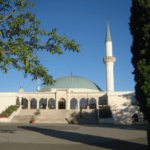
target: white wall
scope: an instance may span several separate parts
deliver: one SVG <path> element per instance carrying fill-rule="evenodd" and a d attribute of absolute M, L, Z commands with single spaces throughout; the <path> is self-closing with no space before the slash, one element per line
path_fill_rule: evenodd
<path fill-rule="evenodd" d="M 0 93 L 0 113 L 1 113 L 6 110 L 9 106 L 14 105 L 16 105 L 16 100 L 18 95 L 19 97 L 19 94 L 17 93 L 13 93 L 10 92 L 6 93 Z"/>
<path fill-rule="evenodd" d="M 131 105 L 131 100 L 134 95 L 132 91 L 130 92 L 118 92 L 110 93 L 109 91 L 108 96 L 108 105 L 110 105 L 112 113 L 113 113 L 114 123 L 117 124 L 131 124 L 132 122 L 132 118 L 133 114 L 137 114 L 139 118 L 143 117 L 143 115 L 144 114 L 140 113 L 139 108 L 138 106 Z"/>
<path fill-rule="evenodd" d="M 12 92 L 4 93 L 0 93 L 0 113 L 6 109 L 11 105 L 16 105 L 16 101 L 17 97 L 23 97 L 28 99 L 34 98 L 38 100 L 38 101 L 42 98 L 48 98 L 48 101 L 51 97 L 52 98 L 57 101 L 56 102 L 58 105 L 58 100 L 59 102 L 60 98 L 64 98 L 66 101 L 67 106 L 66 107 L 68 110 L 70 107 L 70 102 L 72 98 L 76 98 L 78 102 L 78 107 L 81 98 L 85 98 L 85 99 L 89 98 L 89 100 L 92 98 L 96 99 L 98 105 L 99 98 L 102 97 L 106 97 L 106 93 L 107 95 L 108 105 L 110 105 L 114 120 L 114 123 L 117 124 L 131 124 L 132 122 L 132 115 L 135 114 L 136 114 L 140 117 L 138 118 L 143 117 L 143 114 L 139 112 L 139 107 L 135 105 L 131 105 L 131 100 L 134 95 L 134 91 L 120 92 L 78 92 L 69 92 L 68 94 L 68 91 L 63 90 L 61 91 L 57 91 L 57 95 L 55 92 L 39 92 L 21 93 L 10 93 Z M 68 89 L 71 90 L 73 89 Z"/>

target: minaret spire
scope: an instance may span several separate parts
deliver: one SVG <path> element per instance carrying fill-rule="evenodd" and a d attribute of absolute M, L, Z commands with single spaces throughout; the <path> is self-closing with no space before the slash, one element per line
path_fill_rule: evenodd
<path fill-rule="evenodd" d="M 108 20 L 108 16 L 107 19 L 107 26 L 106 37 L 105 44 L 107 41 L 111 41 L 112 43 L 111 37 L 109 25 Z"/>
<path fill-rule="evenodd" d="M 107 91 L 109 92 L 113 92 L 114 90 L 114 77 L 113 66 L 116 59 L 117 58 L 113 57 L 112 50 L 112 42 L 110 32 L 108 20 L 108 16 L 107 19 L 107 23 L 106 38 L 105 42 L 106 44 L 106 58 L 105 56 L 103 60 L 106 66 L 106 79 Z"/>

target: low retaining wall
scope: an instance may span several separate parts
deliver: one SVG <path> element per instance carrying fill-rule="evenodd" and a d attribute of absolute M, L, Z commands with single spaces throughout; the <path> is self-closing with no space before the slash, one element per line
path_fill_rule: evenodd
<path fill-rule="evenodd" d="M 17 115 L 22 109 L 22 105 L 20 105 L 18 109 L 11 114 L 8 118 L 0 118 L 0 123 L 9 123 L 15 115 Z"/>

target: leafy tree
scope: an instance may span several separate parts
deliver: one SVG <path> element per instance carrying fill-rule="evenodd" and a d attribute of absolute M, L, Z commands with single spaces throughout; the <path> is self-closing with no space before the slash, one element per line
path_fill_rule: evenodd
<path fill-rule="evenodd" d="M 81 44 L 75 44 L 75 40 L 71 40 L 70 42 L 64 34 L 64 37 L 58 36 L 56 32 L 56 28 L 53 29 L 52 32 L 48 32 L 45 30 L 40 30 L 40 26 L 41 22 L 37 20 L 36 19 L 35 15 L 31 10 L 31 8 L 35 6 L 35 3 L 33 3 L 28 0 L 0 0 L 0 67 L 2 72 L 3 70 L 3 73 L 8 73 L 8 70 L 10 66 L 12 66 L 20 71 L 21 69 L 24 73 L 24 77 L 27 77 L 27 74 L 29 74 L 33 77 L 32 81 L 37 79 L 38 77 L 43 79 L 44 83 L 41 85 L 50 84 L 54 84 L 55 81 L 51 75 L 48 75 L 46 68 L 44 68 L 40 62 L 36 53 L 37 51 L 41 50 L 45 50 L 53 55 L 53 54 L 57 53 L 60 55 L 64 53 L 64 52 L 59 49 L 61 49 L 60 44 L 64 44 L 63 45 L 66 51 L 67 49 L 75 51 L 80 52 L 79 48 Z M 40 38 L 37 38 L 41 35 L 46 36 L 48 37 L 46 43 L 41 44 L 41 42 Z"/>
<path fill-rule="evenodd" d="M 134 71 L 133 74 L 135 75 L 134 79 L 136 83 L 135 90 L 135 96 L 137 100 L 139 103 L 140 111 L 144 113 L 145 118 L 148 122 L 150 125 L 150 0 L 132 0 L 131 14 L 130 21 L 129 26 L 130 24 L 130 29 L 131 33 L 133 36 L 133 42 L 131 47 L 131 51 L 133 55 L 132 59 L 132 63 L 134 67 Z"/>

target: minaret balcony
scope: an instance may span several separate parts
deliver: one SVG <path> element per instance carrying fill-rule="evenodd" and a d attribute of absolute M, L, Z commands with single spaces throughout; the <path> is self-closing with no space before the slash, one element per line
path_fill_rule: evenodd
<path fill-rule="evenodd" d="M 116 58 L 112 56 L 108 56 L 103 58 L 104 63 L 109 62 L 115 62 L 116 60 Z"/>

